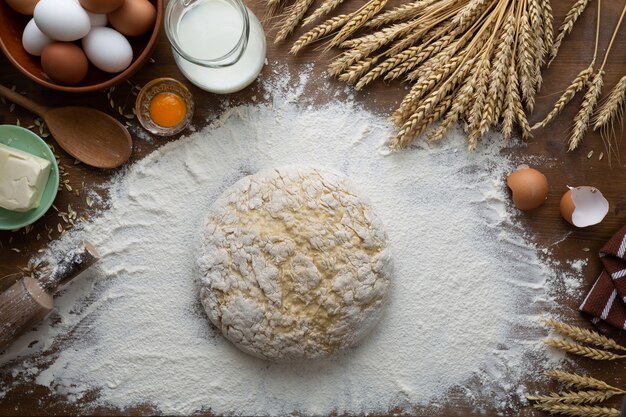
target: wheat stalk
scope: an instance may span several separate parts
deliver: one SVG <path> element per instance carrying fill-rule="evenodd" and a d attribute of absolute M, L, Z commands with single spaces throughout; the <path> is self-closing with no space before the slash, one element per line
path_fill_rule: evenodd
<path fill-rule="evenodd" d="M 313 4 L 314 0 L 296 0 L 296 2 L 287 9 L 285 13 L 285 17 L 280 25 L 274 41 L 274 43 L 278 43 L 286 39 L 293 31 L 306 13 L 309 8 Z"/>
<path fill-rule="evenodd" d="M 580 72 L 559 98 L 548 115 L 541 121 L 535 124 L 532 128 L 533 130 L 544 127 L 552 121 L 556 116 L 560 114 L 567 104 L 572 100 L 575 95 L 585 87 L 594 71 L 593 66 L 589 66 Z"/>
<path fill-rule="evenodd" d="M 269 16 L 273 16 L 277 14 L 282 8 L 284 4 L 283 0 L 268 0 L 267 3 L 267 15 Z"/>
<path fill-rule="evenodd" d="M 309 16 L 302 22 L 302 26 L 306 26 L 310 24 L 314 21 L 321 17 L 326 15 L 331 12 L 339 6 L 345 0 L 324 0 L 324 2 Z"/>
<path fill-rule="evenodd" d="M 557 403 L 570 404 L 591 404 L 605 401 L 617 395 L 623 394 L 624 392 L 608 390 L 594 390 L 592 391 L 583 391 L 573 392 L 573 391 L 558 393 L 551 393 L 548 395 L 541 395 L 537 396 L 529 395 L 526 396 L 527 400 L 539 402 L 546 404 L 553 404 Z"/>
<path fill-rule="evenodd" d="M 604 71 L 599 71 L 593 78 L 585 95 L 581 107 L 574 120 L 574 127 L 570 136 L 569 143 L 569 150 L 571 151 L 577 148 L 582 140 L 588 128 L 589 122 L 593 113 L 602 90 Z"/>
<path fill-rule="evenodd" d="M 350 66 L 347 71 L 339 76 L 339 80 L 352 84 L 356 83 L 359 78 L 368 71 L 378 62 L 379 57 L 370 57 L 356 63 L 356 64 Z"/>
<path fill-rule="evenodd" d="M 619 417 L 620 411 L 616 409 L 604 407 L 579 405 L 575 405 L 556 403 L 538 403 L 533 405 L 534 408 L 554 414 L 560 414 L 575 417 Z"/>
<path fill-rule="evenodd" d="M 614 87 L 604 102 L 599 108 L 593 120 L 594 126 L 594 130 L 597 130 L 608 125 L 609 123 L 614 121 L 618 115 L 622 112 L 624 104 L 626 100 L 626 76 L 623 76 Z"/>
<path fill-rule="evenodd" d="M 332 40 L 329 45 L 329 47 L 338 46 L 360 28 L 366 22 L 373 16 L 379 12 L 386 4 L 388 0 L 371 0 L 360 9 L 355 14 L 342 28 Z"/>
<path fill-rule="evenodd" d="M 574 340 L 581 343 L 585 343 L 606 349 L 612 349 L 626 351 L 626 347 L 622 346 L 613 340 L 596 332 L 575 326 L 570 325 L 551 319 L 543 322 L 543 324 L 554 329 L 556 331 L 563 336 L 569 337 Z"/>
<path fill-rule="evenodd" d="M 544 343 L 552 347 L 560 349 L 573 354 L 589 358 L 595 360 L 607 360 L 611 361 L 626 358 L 626 355 L 618 355 L 611 352 L 580 345 L 575 343 L 571 343 L 563 340 L 553 339 L 545 339 Z"/>
<path fill-rule="evenodd" d="M 554 44 L 553 17 L 553 13 L 551 5 L 551 0 L 541 0 L 541 5 L 542 17 L 544 33 L 544 44 L 546 48 L 546 53 L 552 50 Z"/>
<path fill-rule="evenodd" d="M 436 2 L 438 0 L 420 0 L 402 5 L 374 17 L 364 24 L 364 27 L 373 28 L 377 28 L 388 24 L 412 19 L 416 17 L 428 6 Z"/>
<path fill-rule="evenodd" d="M 553 61 L 557 54 L 561 44 L 565 37 L 570 33 L 573 28 L 575 23 L 578 19 L 587 6 L 590 0 L 578 0 L 570 9 L 567 14 L 564 20 L 559 29 L 559 33 L 554 41 L 551 49 L 550 58 L 548 65 Z"/>
<path fill-rule="evenodd" d="M 537 47 L 532 36 L 533 31 L 530 25 L 530 14 L 527 7 L 528 1 L 526 0 L 522 2 L 522 10 L 518 22 L 520 26 L 518 33 L 518 44 L 517 49 L 518 53 L 517 62 L 520 86 L 522 91 L 522 96 L 526 103 L 527 108 L 532 112 L 534 105 L 534 98 L 536 93 L 537 73 L 533 69 L 537 67 Z"/>
<path fill-rule="evenodd" d="M 304 47 L 316 41 L 333 32 L 350 19 L 350 15 L 344 14 L 331 18 L 302 35 L 293 45 L 290 52 L 295 55 Z"/>
<path fill-rule="evenodd" d="M 626 393 L 626 391 L 620 389 L 612 386 L 603 381 L 587 376 L 580 375 L 557 370 L 548 370 L 544 374 L 556 380 L 569 386 L 573 386 L 586 389 L 614 391 L 620 393 Z"/>

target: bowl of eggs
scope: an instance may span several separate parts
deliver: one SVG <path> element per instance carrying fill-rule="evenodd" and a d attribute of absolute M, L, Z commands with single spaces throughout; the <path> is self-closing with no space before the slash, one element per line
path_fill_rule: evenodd
<path fill-rule="evenodd" d="M 12 64 L 24 74 L 41 85 L 55 90 L 69 92 L 89 92 L 104 89 L 117 84 L 134 74 L 148 59 L 155 46 L 163 21 L 164 0 L 0 0 L 0 47 Z"/>

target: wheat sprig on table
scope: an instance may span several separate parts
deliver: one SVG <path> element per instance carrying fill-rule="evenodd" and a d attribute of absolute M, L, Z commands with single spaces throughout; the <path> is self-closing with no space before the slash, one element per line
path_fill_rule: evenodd
<path fill-rule="evenodd" d="M 338 29 L 350 19 L 350 15 L 344 14 L 329 19 L 322 24 L 312 29 L 304 34 L 294 42 L 290 52 L 295 55 L 304 47 L 319 40 Z"/>
<path fill-rule="evenodd" d="M 388 0 L 370 0 L 367 4 L 360 9 L 341 29 L 335 36 L 330 43 L 330 46 L 338 46 L 359 29 L 373 16 L 379 12 L 386 4 Z"/>
<path fill-rule="evenodd" d="M 626 355 L 620 355 L 610 352 L 585 346 L 557 339 L 545 339 L 544 343 L 552 347 L 560 349 L 573 354 L 596 360 L 606 360 L 611 361 L 626 358 Z"/>
<path fill-rule="evenodd" d="M 597 72 L 590 82 L 589 87 L 584 97 L 581 107 L 574 120 L 574 126 L 569 141 L 569 150 L 571 151 L 577 148 L 582 140 L 587 130 L 592 116 L 600 96 L 604 81 L 604 71 L 601 70 Z"/>
<path fill-rule="evenodd" d="M 593 120 L 594 130 L 597 130 L 608 125 L 617 119 L 618 116 L 622 114 L 625 101 L 626 101 L 626 76 L 623 76 L 609 94 L 603 104 L 599 107 Z"/>
<path fill-rule="evenodd" d="M 382 26 L 415 18 L 428 6 L 436 2 L 438 0 L 420 0 L 413 2 L 404 4 L 393 9 L 380 14 L 374 17 L 364 24 L 364 27 L 371 28 L 378 28 Z"/>
<path fill-rule="evenodd" d="M 548 395 L 527 395 L 526 398 L 530 401 L 540 402 L 546 404 L 552 403 L 575 404 L 583 405 L 584 404 L 591 404 L 605 401 L 617 395 L 623 394 L 623 392 L 606 390 L 596 390 L 592 391 L 583 391 L 573 392 L 573 391 L 557 393 L 554 392 Z"/>
<path fill-rule="evenodd" d="M 280 25 L 274 41 L 274 43 L 278 43 L 286 39 L 294 30 L 300 22 L 314 1 L 315 0 L 296 0 L 296 2 L 288 8 L 286 9 L 285 16 Z"/>
<path fill-rule="evenodd" d="M 573 98 L 573 97 L 585 87 L 594 71 L 593 66 L 589 66 L 580 72 L 573 81 L 562 94 L 554 105 L 551 111 L 545 117 L 543 120 L 533 125 L 532 130 L 544 127 L 550 123 L 556 116 L 560 114 L 565 107 Z"/>
<path fill-rule="evenodd" d="M 593 406 L 579 405 L 556 403 L 537 403 L 532 405 L 533 407 L 542 411 L 548 412 L 551 414 L 558 414 L 575 417 L 619 417 L 620 410 L 612 408 Z"/>
<path fill-rule="evenodd" d="M 614 391 L 621 393 L 626 393 L 626 391 L 623 390 L 610 385 L 605 382 L 592 377 L 562 371 L 554 369 L 545 372 L 545 375 L 550 377 L 566 385 L 585 389 Z"/>
<path fill-rule="evenodd" d="M 570 9 L 567 14 L 559 29 L 559 33 L 553 43 L 550 53 L 550 63 L 555 58 L 557 54 L 561 44 L 564 39 L 572 30 L 576 22 L 580 16 L 587 6 L 590 0 L 578 0 Z"/>
<path fill-rule="evenodd" d="M 306 26 L 310 24 L 319 18 L 324 16 L 328 14 L 338 7 L 345 0 L 324 0 L 322 4 L 309 16 L 302 22 L 302 26 Z"/>
<path fill-rule="evenodd" d="M 555 320 L 551 319 L 543 322 L 543 324 L 553 329 L 560 334 L 570 338 L 580 343 L 585 343 L 606 349 L 612 349 L 626 351 L 626 347 L 622 346 L 615 341 L 594 331 L 589 330 L 579 327 L 566 324 Z"/>

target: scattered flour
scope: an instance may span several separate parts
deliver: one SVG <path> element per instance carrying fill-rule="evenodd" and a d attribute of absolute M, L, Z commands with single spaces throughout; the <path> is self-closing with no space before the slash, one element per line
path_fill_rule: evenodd
<path fill-rule="evenodd" d="M 130 167 L 109 184 L 109 208 L 52 245 L 43 257 L 56 260 L 83 238 L 91 240 L 103 255 L 100 264 L 69 285 L 56 300 L 58 310 L 36 332 L 25 335 L 1 358 L 3 372 L 15 372 L 66 396 L 87 412 L 95 405 L 122 409 L 144 403 L 165 414 L 187 414 L 207 409 L 216 414 L 273 415 L 297 412 L 306 415 L 385 412 L 397 406 L 406 410 L 442 408 L 451 393 L 477 410 L 516 415 L 525 390 L 519 379 L 543 366 L 547 358 L 540 341 L 543 334 L 536 321 L 549 309 L 546 284 L 554 274 L 514 221 L 503 179 L 513 164 L 501 155 L 502 138 L 495 135 L 476 151 L 468 154 L 462 131 L 453 131 L 440 145 L 419 144 L 407 151 L 389 154 L 383 145 L 391 130 L 386 120 L 347 101 L 333 101 L 318 107 L 304 102 L 305 76 L 292 91 L 284 88 L 289 79 L 273 87 L 270 103 L 233 107 L 200 132 L 166 145 Z M 345 173 L 370 200 L 386 227 L 395 264 L 387 310 L 374 330 L 359 346 L 330 359 L 284 365 L 269 363 L 240 352 L 209 325 L 199 302 L 196 264 L 206 210 L 225 189 L 242 177 L 261 169 L 295 163 L 325 166 Z M 81 398 L 96 389 L 97 401 L 86 403 Z M 0 391 L 9 396 L 12 386 L 0 386 Z"/>

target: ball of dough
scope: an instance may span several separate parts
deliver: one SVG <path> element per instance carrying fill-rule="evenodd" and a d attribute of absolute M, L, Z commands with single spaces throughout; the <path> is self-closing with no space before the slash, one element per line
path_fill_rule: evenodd
<path fill-rule="evenodd" d="M 238 348 L 257 357 L 278 362 L 325 357 L 356 344 L 374 325 L 380 317 L 387 295 L 391 272 L 391 258 L 385 231 L 379 218 L 346 178 L 333 172 L 306 166 L 288 166 L 275 169 L 267 169 L 242 179 L 228 189 L 211 207 L 205 224 L 203 245 L 199 265 L 201 273 L 201 301 L 211 322 Z"/>

